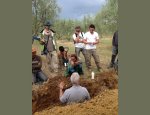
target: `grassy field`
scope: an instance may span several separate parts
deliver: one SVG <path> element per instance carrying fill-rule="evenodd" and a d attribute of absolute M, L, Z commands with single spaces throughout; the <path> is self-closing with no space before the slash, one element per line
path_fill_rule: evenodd
<path fill-rule="evenodd" d="M 109 65 L 111 56 L 112 41 L 112 37 L 103 37 L 105 38 L 101 38 L 100 42 L 97 46 L 97 52 L 100 58 L 100 60 L 101 66 L 104 71 L 106 70 L 107 72 L 107 66 Z M 61 40 L 57 40 L 57 47 L 62 46 L 67 47 L 69 48 L 69 52 L 67 53 L 71 54 L 75 53 L 75 49 L 74 44 L 72 41 L 68 42 L 70 41 Z M 41 51 L 43 48 L 39 43 L 38 41 L 34 41 L 33 45 L 31 46 L 34 47 L 38 50 L 38 55 L 40 55 Z M 81 52 L 80 56 L 82 60 L 83 64 L 83 69 L 85 74 L 86 73 L 85 75 L 87 76 L 87 75 L 84 57 L 83 56 Z M 92 57 L 91 61 L 92 63 L 92 72 L 93 70 L 96 74 L 97 73 L 97 69 L 94 61 Z M 43 62 L 45 62 L 45 58 L 46 57 L 42 56 Z M 44 68 L 46 67 L 44 66 L 43 66 Z M 47 73 L 49 72 L 47 71 L 46 71 Z"/>

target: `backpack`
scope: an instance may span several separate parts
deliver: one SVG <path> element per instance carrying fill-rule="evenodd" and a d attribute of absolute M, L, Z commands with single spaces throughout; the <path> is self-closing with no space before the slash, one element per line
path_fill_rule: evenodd
<path fill-rule="evenodd" d="M 83 37 L 83 32 L 81 32 L 81 36 Z M 75 33 L 76 38 L 77 36 L 77 34 Z M 75 45 L 75 40 L 73 40 L 74 42 Z"/>

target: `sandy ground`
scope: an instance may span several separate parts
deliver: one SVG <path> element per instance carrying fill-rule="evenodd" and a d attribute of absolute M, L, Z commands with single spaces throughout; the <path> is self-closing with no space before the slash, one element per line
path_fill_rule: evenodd
<path fill-rule="evenodd" d="M 81 104 L 77 104 L 69 105 L 61 107 L 60 106 L 56 106 L 51 109 L 49 109 L 49 108 L 40 112 L 35 113 L 34 115 L 118 115 L 118 89 L 113 89 L 115 90 L 106 90 L 104 91 L 100 94 L 95 97 L 91 100 L 87 102 L 85 102 Z"/>

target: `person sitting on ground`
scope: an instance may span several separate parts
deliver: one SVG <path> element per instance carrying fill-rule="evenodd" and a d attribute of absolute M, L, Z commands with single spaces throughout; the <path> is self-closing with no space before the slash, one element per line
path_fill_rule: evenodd
<path fill-rule="evenodd" d="M 72 84 L 72 87 L 68 89 L 66 89 L 63 93 L 64 84 L 65 86 L 64 82 L 61 82 L 59 85 L 60 90 L 60 94 L 59 98 L 62 103 L 70 104 L 73 103 L 84 102 L 85 100 L 89 100 L 90 98 L 90 96 L 88 90 L 86 88 L 79 85 L 79 81 L 80 77 L 78 73 L 76 72 L 75 72 L 71 75 L 70 79 Z"/>
<path fill-rule="evenodd" d="M 69 77 L 73 74 L 72 73 L 76 72 L 80 75 L 83 75 L 82 64 L 78 59 L 76 55 L 75 54 L 71 54 L 70 59 L 69 57 L 69 62 L 66 69 L 65 73 L 65 77 Z"/>
<path fill-rule="evenodd" d="M 32 83 L 34 84 L 38 82 L 42 82 L 47 81 L 48 78 L 46 77 L 41 69 L 42 65 L 42 60 L 40 56 L 36 55 L 36 49 L 32 48 Z"/>
<path fill-rule="evenodd" d="M 58 55 L 59 63 L 60 67 L 67 66 L 68 62 L 69 58 L 68 60 L 68 56 L 67 52 L 68 54 L 68 49 L 63 47 L 64 46 L 60 46 L 59 49 Z"/>

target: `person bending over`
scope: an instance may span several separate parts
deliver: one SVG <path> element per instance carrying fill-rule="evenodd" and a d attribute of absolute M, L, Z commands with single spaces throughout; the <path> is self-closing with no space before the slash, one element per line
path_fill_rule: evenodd
<path fill-rule="evenodd" d="M 64 48 L 65 47 L 61 46 L 59 48 L 58 56 L 60 69 L 61 68 L 65 66 L 67 66 L 68 62 L 69 58 L 68 60 L 68 56 L 67 52 L 68 54 L 68 49 Z"/>
<path fill-rule="evenodd" d="M 78 60 L 77 56 L 75 54 L 71 54 L 68 65 L 67 66 L 65 73 L 65 77 L 69 77 L 73 74 L 71 73 L 77 72 L 79 75 L 83 75 L 82 63 L 79 61 Z"/>

